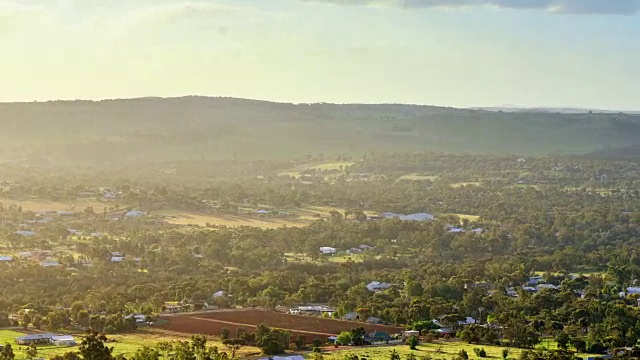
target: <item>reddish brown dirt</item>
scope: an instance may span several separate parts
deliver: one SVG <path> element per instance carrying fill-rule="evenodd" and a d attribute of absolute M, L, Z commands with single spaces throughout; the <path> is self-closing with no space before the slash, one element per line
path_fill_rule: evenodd
<path fill-rule="evenodd" d="M 221 311 L 193 314 L 175 315 L 162 317 L 169 322 L 163 327 L 168 331 L 191 334 L 219 335 L 223 328 L 228 328 L 233 336 L 238 328 L 243 328 L 249 332 L 254 330 L 258 324 L 263 323 L 270 327 L 283 329 L 289 331 L 293 340 L 299 334 L 304 336 L 310 341 L 317 338 L 324 340 L 329 336 L 336 335 L 343 331 L 347 331 L 360 326 L 364 327 L 368 331 L 383 331 L 392 334 L 402 332 L 402 328 L 391 326 L 366 324 L 350 321 L 337 320 L 318 317 L 285 314 L 270 311 L 254 310 L 239 310 L 237 311 Z"/>

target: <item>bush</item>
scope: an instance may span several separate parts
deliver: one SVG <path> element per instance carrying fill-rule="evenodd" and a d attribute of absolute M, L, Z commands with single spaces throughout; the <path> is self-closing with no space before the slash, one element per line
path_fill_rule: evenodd
<path fill-rule="evenodd" d="M 503 359 L 507 359 L 509 355 L 510 352 L 508 348 L 507 350 L 506 348 L 502 350 L 502 357 Z"/>
<path fill-rule="evenodd" d="M 462 349 L 457 354 L 456 359 L 463 360 L 468 360 L 469 358 L 468 354 L 466 350 Z"/>
<path fill-rule="evenodd" d="M 596 342 L 594 343 L 589 345 L 587 349 L 587 352 L 593 354 L 604 354 L 606 353 L 608 349 L 605 345 L 600 342 Z"/>
<path fill-rule="evenodd" d="M 572 338 L 570 341 L 571 345 L 575 348 L 577 352 L 581 353 L 585 353 L 586 351 L 586 341 L 580 338 Z"/>
<path fill-rule="evenodd" d="M 474 353 L 475 353 L 477 357 L 484 358 L 488 357 L 487 356 L 487 354 L 484 348 L 474 348 Z"/>
<path fill-rule="evenodd" d="M 419 345 L 419 340 L 416 336 L 412 336 L 408 338 L 407 342 L 411 350 L 416 350 L 418 345 Z"/>

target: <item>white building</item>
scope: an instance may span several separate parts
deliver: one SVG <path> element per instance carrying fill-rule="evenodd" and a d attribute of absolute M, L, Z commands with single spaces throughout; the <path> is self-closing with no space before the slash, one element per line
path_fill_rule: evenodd
<path fill-rule="evenodd" d="M 391 284 L 385 282 L 373 281 L 366 285 L 366 287 L 369 291 L 373 291 L 373 292 L 385 290 L 392 286 L 391 285 Z"/>
<path fill-rule="evenodd" d="M 337 249 L 336 248 L 328 247 L 320 247 L 320 252 L 324 255 L 332 255 L 337 253 Z"/>

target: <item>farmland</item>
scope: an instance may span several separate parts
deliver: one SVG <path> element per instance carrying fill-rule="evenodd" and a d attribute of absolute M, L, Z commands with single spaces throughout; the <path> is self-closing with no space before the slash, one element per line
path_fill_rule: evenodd
<path fill-rule="evenodd" d="M 309 340 L 316 339 L 325 339 L 329 336 L 335 335 L 343 331 L 347 331 L 359 326 L 363 327 L 368 331 L 374 331 L 378 330 L 393 333 L 402 332 L 402 328 L 392 326 L 364 324 L 348 321 L 298 315 L 293 315 L 261 310 L 233 310 L 194 314 L 170 316 L 163 317 L 169 322 L 163 329 L 178 333 L 214 335 L 219 335 L 223 328 L 228 328 L 233 334 L 239 327 L 250 331 L 258 325 L 263 323 L 271 327 L 284 329 L 290 332 L 292 336 L 303 335 Z"/>

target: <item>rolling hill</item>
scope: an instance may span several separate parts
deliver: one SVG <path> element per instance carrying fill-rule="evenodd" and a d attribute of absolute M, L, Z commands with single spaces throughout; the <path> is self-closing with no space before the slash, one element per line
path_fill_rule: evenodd
<path fill-rule="evenodd" d="M 343 155 L 357 155 L 369 152 L 395 152 L 504 153 L 528 155 L 563 154 L 582 154 L 606 148 L 640 145 L 640 115 L 600 113 L 588 114 L 562 114 L 536 111 L 503 112 L 410 105 L 386 104 L 373 105 L 353 104 L 292 104 L 230 98 L 183 97 L 179 98 L 144 98 L 124 100 L 84 101 L 57 101 L 34 103 L 0 103 L 0 159 L 39 164 L 116 164 L 152 161 L 246 160 L 281 160 L 301 158 L 308 154 Z"/>

